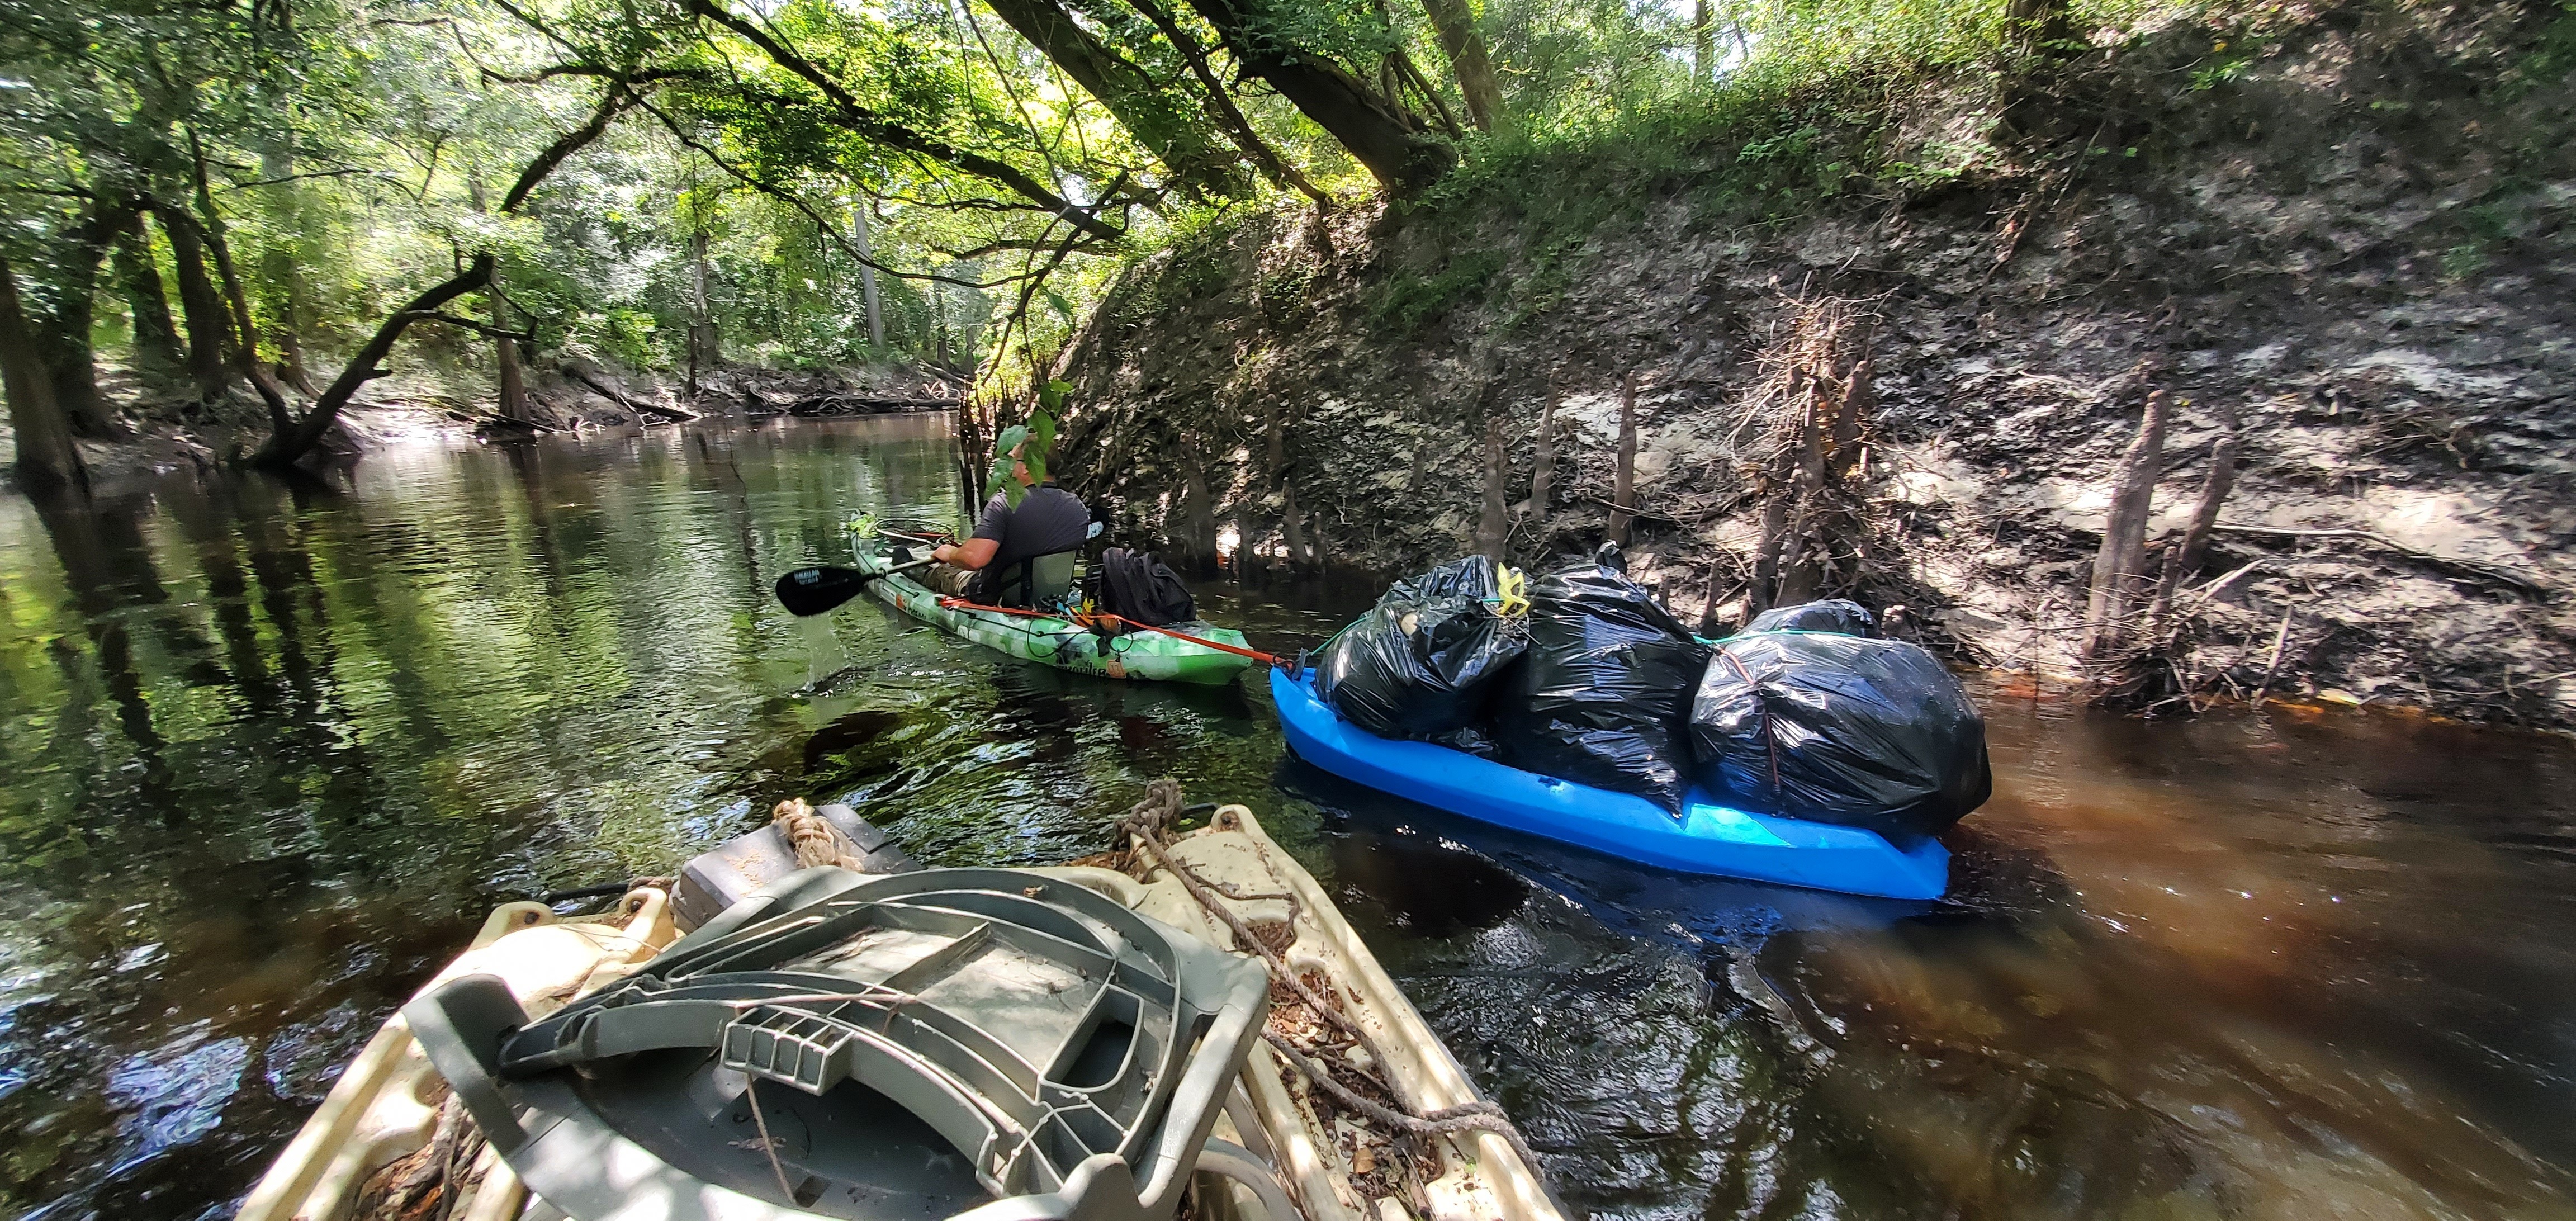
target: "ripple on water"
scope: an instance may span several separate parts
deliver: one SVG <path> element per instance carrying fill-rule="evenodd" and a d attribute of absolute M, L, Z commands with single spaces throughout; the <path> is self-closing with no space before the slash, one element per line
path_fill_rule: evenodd
<path fill-rule="evenodd" d="M 766 592 L 779 571 L 840 558 L 850 512 L 953 513 L 954 466 L 939 419 L 906 419 L 372 454 L 342 490 L 186 479 L 65 519 L 0 499 L 0 929 L 0 1215 L 196 1218 L 239 1196 L 366 1036 L 506 898 L 652 873 L 761 820 L 785 796 L 849 801 L 926 861 L 1016 865 L 1096 851 L 1149 777 L 1175 775 L 1197 800 L 1243 800 L 1318 876 L 1480 1084 L 1521 1120 L 1570 1203 L 1602 1218 L 2567 1217 L 2576 1150 L 2576 762 L 2565 743 L 2368 717 L 2230 716 L 2148 726 L 2023 697 L 1991 700 L 1998 798 L 1948 837 L 1957 861 L 1948 902 L 1893 904 L 1646 871 L 1385 799 L 1284 759 L 1265 690 L 1096 683 L 1009 661 L 899 619 L 871 600 L 796 622 Z M 1376 588 L 1352 577 L 1204 591 L 1203 612 L 1282 651 L 1327 638 Z"/>

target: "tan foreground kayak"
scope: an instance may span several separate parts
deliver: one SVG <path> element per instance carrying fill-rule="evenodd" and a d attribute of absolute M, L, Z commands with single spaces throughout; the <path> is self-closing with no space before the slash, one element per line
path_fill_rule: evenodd
<path fill-rule="evenodd" d="M 1169 834 L 1131 819 L 1128 850 L 1034 872 L 1060 877 L 1214 946 L 1238 952 L 1248 934 L 1273 974 L 1267 1042 L 1253 1048 L 1215 1132 L 1267 1164 L 1249 1168 L 1254 1180 L 1276 1179 L 1280 1191 L 1247 1189 L 1243 1167 L 1201 1176 L 1190 1210 L 1204 1221 L 1289 1221 L 1272 1215 L 1282 1203 L 1310 1221 L 1563 1221 L 1561 1213 L 1516 1145 L 1519 1141 L 1371 955 L 1314 879 L 1240 806 L 1223 806 L 1198 830 Z M 441 1216 L 466 1221 L 550 1221 L 564 1215 L 527 1191 L 446 1100 L 447 1089 L 397 1013 L 366 1046 L 243 1205 L 241 1221 L 338 1221 Z M 499 976 L 533 1020 L 633 972 L 678 937 L 667 891 L 636 888 L 606 914 L 562 919 L 537 903 L 512 903 L 495 910 L 469 948 L 432 983 L 479 973 Z M 1333 1010 L 1319 1022 L 1314 1004 Z"/>

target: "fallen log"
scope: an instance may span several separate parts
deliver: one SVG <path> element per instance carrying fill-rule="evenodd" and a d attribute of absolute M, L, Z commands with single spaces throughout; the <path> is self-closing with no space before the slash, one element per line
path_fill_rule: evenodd
<path fill-rule="evenodd" d="M 655 403 L 631 399 L 612 386 L 594 377 L 586 371 L 575 367 L 568 367 L 567 371 L 577 380 L 629 411 L 640 415 L 649 413 L 674 421 L 691 421 L 700 418 L 696 413 Z"/>

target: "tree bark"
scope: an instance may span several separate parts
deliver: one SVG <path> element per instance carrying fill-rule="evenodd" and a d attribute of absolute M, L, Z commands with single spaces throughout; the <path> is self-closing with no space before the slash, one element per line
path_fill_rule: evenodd
<path fill-rule="evenodd" d="M 1695 0 L 1691 29 L 1692 33 L 1693 73 L 1695 82 L 1707 83 L 1713 75 L 1715 62 L 1714 36 L 1710 0 Z"/>
<path fill-rule="evenodd" d="M 1774 604 L 1791 607 L 1812 600 L 1823 585 L 1823 557 L 1830 515 L 1822 497 L 1827 474 L 1824 446 L 1825 379 L 1812 376 L 1807 379 L 1807 403 L 1796 449 L 1795 505 L 1783 535 L 1780 564 L 1781 574 Z"/>
<path fill-rule="evenodd" d="M 518 344 L 514 337 L 504 334 L 495 337 L 496 379 L 499 412 L 503 418 L 522 423 L 533 423 Z M 511 329 L 508 304 L 500 288 L 500 274 L 496 266 L 491 287 L 488 293 L 493 327 L 497 330 Z"/>
<path fill-rule="evenodd" d="M 872 350 L 880 350 L 886 345 L 879 288 L 874 265 L 868 201 L 863 198 L 853 210 L 855 244 L 862 261 L 859 270 L 869 343 Z"/>
<path fill-rule="evenodd" d="M 1181 500 L 1181 536 L 1174 540 L 1188 567 L 1196 575 L 1209 575 L 1219 566 L 1213 498 L 1204 458 L 1195 455 L 1190 459 Z"/>
<path fill-rule="evenodd" d="M 173 377 L 183 371 L 188 358 L 176 331 L 165 288 L 151 250 L 149 234 L 139 211 L 116 234 L 112 268 L 129 307 L 138 367 L 148 374 Z"/>
<path fill-rule="evenodd" d="M 1772 608 L 1777 602 L 1779 572 L 1784 549 L 1788 546 L 1789 514 L 1796 497 L 1800 454 L 1797 448 L 1784 446 L 1774 455 L 1758 486 L 1763 503 L 1748 596 L 1748 612 L 1756 614 Z M 1809 374 L 1802 368 L 1792 372 L 1788 394 L 1791 399 L 1808 392 Z"/>
<path fill-rule="evenodd" d="M 1456 165 L 1456 151 L 1444 140 L 1425 130 L 1391 98 L 1374 90 L 1334 62 L 1286 42 L 1259 17 L 1251 0 L 1191 0 L 1192 7 L 1214 26 L 1244 71 L 1263 80 L 1341 143 L 1388 191 L 1401 195 L 1418 193 Z"/>
<path fill-rule="evenodd" d="M 2221 404 L 2211 408 L 2223 424 L 2221 435 L 2213 444 L 2209 469 L 2199 498 L 2179 545 L 2168 552 L 2160 585 L 2147 619 L 2152 630 L 2160 632 L 2169 615 L 2180 584 L 2199 570 L 2223 504 L 2232 490 L 2241 451 L 2239 420 L 2232 406 Z"/>
<path fill-rule="evenodd" d="M 1628 544 L 1634 505 L 1634 468 L 1638 441 L 1636 425 L 1636 374 L 1632 369 L 1624 376 L 1621 391 L 1621 413 L 1613 480 L 1612 507 L 1605 534 L 1606 541 L 1622 547 Z"/>
<path fill-rule="evenodd" d="M 210 403 L 222 397 L 230 382 L 226 369 L 226 310 L 207 271 L 204 248 L 194 225 L 175 209 L 156 205 L 155 213 L 172 248 L 188 343 L 188 372 L 200 401 Z"/>
<path fill-rule="evenodd" d="M 136 209 L 131 202 L 92 202 L 57 240 L 60 257 L 49 261 L 55 279 L 39 299 L 40 311 L 23 315 L 38 353 L 49 370 L 54 400 L 76 437 L 115 438 L 125 431 L 107 412 L 98 391 L 91 338 L 98 271 L 117 232 L 125 227 Z"/>
<path fill-rule="evenodd" d="M 1552 387 L 1543 406 L 1535 443 L 1534 467 L 1529 498 L 1519 507 L 1535 519 L 1543 519 L 1549 511 L 1555 464 L 1555 443 L 1553 419 L 1556 408 L 1556 395 Z"/>
<path fill-rule="evenodd" d="M 1488 413 L 1484 440 L 1482 501 L 1476 540 L 1478 551 L 1496 565 L 1502 565 L 1509 525 L 1505 495 L 1505 485 L 1509 477 L 1509 467 L 1504 439 L 1502 411 L 1496 410 Z"/>
<path fill-rule="evenodd" d="M 16 467 L 22 486 L 41 494 L 87 489 L 87 473 L 73 439 L 70 424 L 54 397 L 53 374 L 39 354 L 18 294 L 14 269 L 0 256 L 0 388 L 5 388 L 16 449 Z"/>
<path fill-rule="evenodd" d="M 1860 438 L 1877 406 L 1874 388 L 1874 361 L 1864 356 L 1856 363 L 1842 387 L 1830 446 L 1831 474 L 1838 481 L 1849 479 L 1857 472 L 1861 456 Z"/>
<path fill-rule="evenodd" d="M 203 222 L 198 235 L 214 258 L 230 307 L 232 323 L 229 348 L 236 358 L 237 371 L 250 383 L 268 411 L 273 431 L 286 428 L 291 416 L 284 395 L 260 363 L 255 340 L 256 332 L 248 298 L 222 230 L 209 221 Z M 214 211 L 210 196 L 201 177 L 199 185 L 200 204 L 211 217 Z"/>
<path fill-rule="evenodd" d="M 1475 25 L 1475 16 L 1467 0 L 1423 0 L 1424 8 L 1436 30 L 1441 48 L 1451 63 L 1471 124 L 1489 134 L 1499 129 L 1505 118 L 1504 102 L 1485 43 Z"/>
<path fill-rule="evenodd" d="M 2082 651 L 2087 658 L 2102 656 L 2117 648 L 2127 635 L 2127 617 L 2143 567 L 2143 546 L 2161 454 L 2167 412 L 2165 391 L 2150 392 L 2140 427 L 2115 470 L 2102 541 L 2092 571 Z"/>
<path fill-rule="evenodd" d="M 993 11 L 1111 112 L 1189 191 L 1206 196 L 1237 198 L 1248 194 L 1251 185 L 1231 150 L 1210 137 L 1219 124 L 1155 82 L 1151 76 L 1081 24 L 1056 0 L 985 0 Z"/>

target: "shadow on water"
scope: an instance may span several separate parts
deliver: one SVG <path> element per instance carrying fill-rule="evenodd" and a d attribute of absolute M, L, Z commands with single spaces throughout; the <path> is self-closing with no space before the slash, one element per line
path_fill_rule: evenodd
<path fill-rule="evenodd" d="M 1655 872 L 1391 800 L 1285 759 L 1265 688 L 1101 683 L 1010 660 L 921 628 L 870 599 L 804 622 L 771 605 L 765 582 L 791 566 L 839 560 L 850 513 L 956 516 L 944 420 L 907 418 L 384 451 L 327 483 L 189 479 L 78 508 L 0 499 L 0 1216 L 182 1218 L 224 1214 L 381 1019 L 508 897 L 669 870 L 793 796 L 850 801 L 918 856 L 945 865 L 1049 862 L 1102 849 L 1149 777 L 1175 775 L 1196 799 L 1244 801 L 1319 877 L 1481 1084 L 1518 1117 L 1571 1202 L 1601 1217 L 2569 1216 L 2576 1127 L 2576 754 L 2563 743 L 2376 716 L 2322 718 L 2292 710 L 2148 726 L 1989 690 L 1999 797 L 1948 837 L 1957 865 L 1945 902 L 1895 904 Z M 1203 613 L 1282 653 L 1320 644 L 1375 591 L 1348 578 L 1201 589 Z"/>

